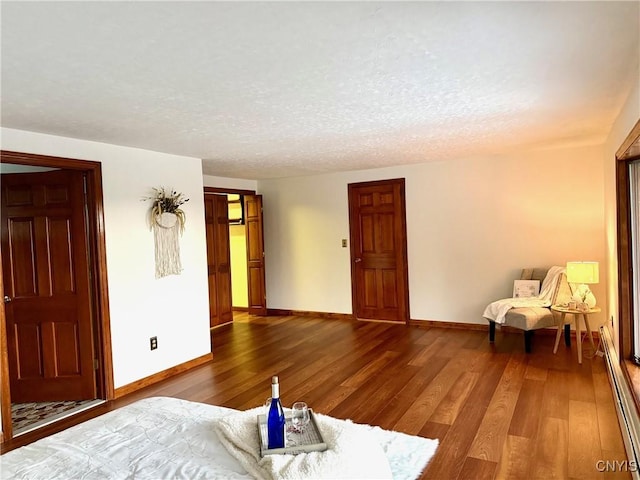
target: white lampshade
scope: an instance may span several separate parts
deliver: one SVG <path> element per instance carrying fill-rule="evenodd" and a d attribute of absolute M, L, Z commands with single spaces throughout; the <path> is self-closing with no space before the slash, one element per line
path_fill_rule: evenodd
<path fill-rule="evenodd" d="M 584 284 L 595 284 L 599 283 L 599 266 L 598 262 L 588 261 L 580 261 L 576 262 L 567 262 L 566 271 L 567 269 L 567 280 L 569 283 Z"/>

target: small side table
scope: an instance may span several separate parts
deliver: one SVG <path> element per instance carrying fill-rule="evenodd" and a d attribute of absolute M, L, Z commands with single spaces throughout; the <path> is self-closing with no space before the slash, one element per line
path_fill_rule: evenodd
<path fill-rule="evenodd" d="M 555 305 L 550 307 L 552 311 L 560 313 L 560 318 L 557 324 L 558 328 L 553 353 L 556 354 L 562 330 L 565 323 L 565 316 L 568 314 L 573 314 L 575 319 L 578 356 L 578 362 L 582 365 L 582 343 L 580 321 L 580 315 L 584 320 L 585 326 L 593 351 L 596 351 L 595 345 L 593 340 L 592 333 L 588 320 L 588 315 L 601 312 L 601 308 L 596 306 L 587 311 L 583 311 L 576 309 L 571 309 L 563 306 Z"/>

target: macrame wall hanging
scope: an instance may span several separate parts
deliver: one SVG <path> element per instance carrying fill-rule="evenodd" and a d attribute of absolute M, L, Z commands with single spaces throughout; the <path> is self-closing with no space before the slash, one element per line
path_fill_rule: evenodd
<path fill-rule="evenodd" d="M 183 233 L 186 218 L 184 212 L 180 207 L 189 200 L 184 195 L 173 190 L 167 190 L 163 188 L 153 188 L 155 195 L 146 199 L 154 201 L 149 214 L 150 225 L 154 233 L 155 255 L 155 275 L 157 279 L 170 275 L 179 275 L 182 270 L 180 255 L 179 237 Z"/>

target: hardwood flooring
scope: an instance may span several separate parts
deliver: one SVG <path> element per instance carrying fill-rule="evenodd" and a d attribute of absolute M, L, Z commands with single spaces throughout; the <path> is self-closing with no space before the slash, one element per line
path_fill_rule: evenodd
<path fill-rule="evenodd" d="M 212 330 L 214 361 L 79 415 L 77 419 L 5 442 L 3 452 L 143 397 L 161 395 L 241 409 L 262 405 L 270 393 L 270 376 L 279 375 L 283 405 L 290 406 L 295 400 L 304 400 L 318 412 L 390 429 L 441 440 L 438 450 L 421 478 L 439 479 L 630 478 L 629 472 L 599 472 L 597 461 L 624 461 L 626 457 L 603 358 L 586 358 L 578 365 L 575 340 L 569 350 L 563 344 L 556 355 L 552 354 L 554 336 L 536 335 L 532 354 L 524 354 L 522 334 L 497 333 L 495 346 L 488 343 L 488 332 L 301 317 L 252 317 L 240 313 L 233 324 Z"/>

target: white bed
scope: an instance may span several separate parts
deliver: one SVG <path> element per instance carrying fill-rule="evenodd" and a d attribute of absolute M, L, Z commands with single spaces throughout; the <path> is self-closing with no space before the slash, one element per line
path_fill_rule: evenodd
<path fill-rule="evenodd" d="M 228 408 L 164 397 L 155 397 L 145 399 L 113 411 L 21 448 L 8 452 L 0 457 L 1 479 L 175 479 L 247 479 L 252 478 L 236 459 L 222 445 L 213 427 L 215 421 L 238 412 Z M 394 480 L 418 478 L 437 448 L 437 441 L 384 430 L 366 425 L 355 425 L 359 429 L 364 429 L 378 440 L 388 460 Z"/>

